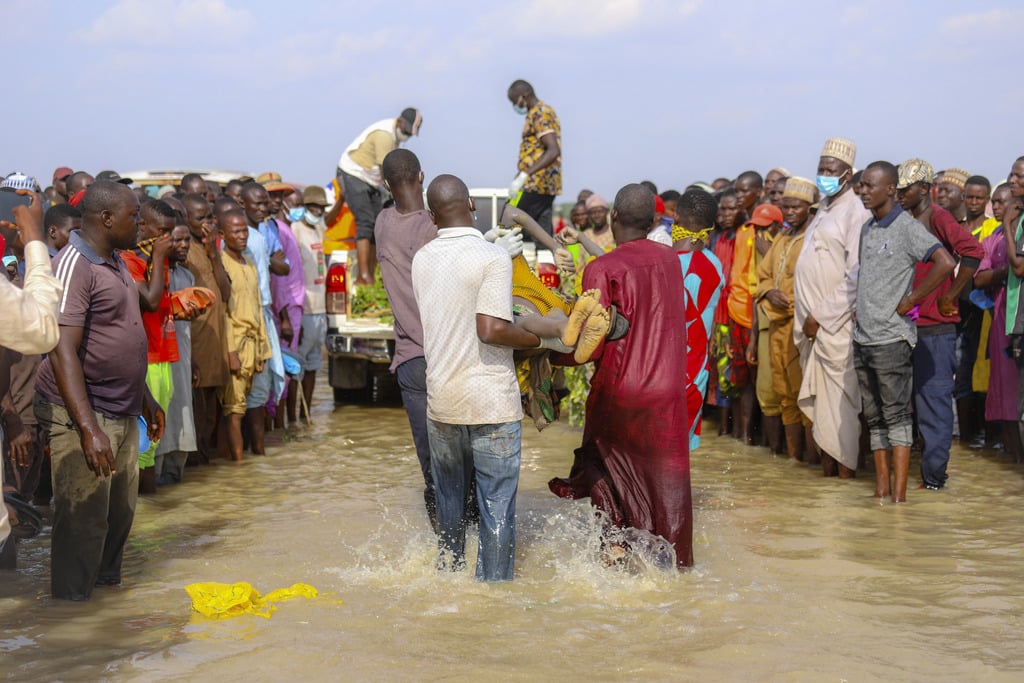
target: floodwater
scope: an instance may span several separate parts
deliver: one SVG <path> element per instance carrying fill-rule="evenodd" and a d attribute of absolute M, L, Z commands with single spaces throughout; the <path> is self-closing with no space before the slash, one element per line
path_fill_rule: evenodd
<path fill-rule="evenodd" d="M 121 588 L 98 589 L 89 604 L 56 603 L 48 597 L 48 535 L 24 543 L 19 572 L 0 575 L 0 678 L 31 681 L 126 680 L 319 680 L 1020 681 L 1024 675 L 1021 506 L 1024 499 L 1024 471 L 997 458 L 954 447 L 949 487 L 941 493 L 912 490 L 905 506 L 872 501 L 870 476 L 852 481 L 822 480 L 817 471 L 714 436 L 693 456 L 696 567 L 683 573 L 606 566 L 599 558 L 596 525 L 586 501 L 557 500 L 545 488 L 549 477 L 566 474 L 581 433 L 558 423 L 541 434 L 525 423 L 515 582 L 485 586 L 466 573 L 438 575 L 434 570 L 435 546 L 421 503 L 419 472 L 401 408 L 333 405 L 324 386 L 313 409 L 315 424 L 270 450 L 269 456 L 187 470 L 187 482 L 140 501 Z M 269 620 L 254 616 L 212 622 L 192 613 L 184 585 L 202 581 L 247 581 L 263 592 L 305 581 L 327 596 L 283 603 Z"/>

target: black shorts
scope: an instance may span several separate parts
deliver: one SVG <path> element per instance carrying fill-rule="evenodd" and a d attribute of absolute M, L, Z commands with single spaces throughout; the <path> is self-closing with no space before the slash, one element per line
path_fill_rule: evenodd
<path fill-rule="evenodd" d="M 364 181 L 348 174 L 338 168 L 337 176 L 343 185 L 346 201 L 353 214 L 356 225 L 356 240 L 368 239 L 371 243 L 375 243 L 374 232 L 375 221 L 382 208 L 382 197 L 379 188 L 371 186 Z"/>
<path fill-rule="evenodd" d="M 551 195 L 545 195 L 533 192 L 524 191 L 517 206 L 521 210 L 533 218 L 548 235 L 553 235 L 553 225 L 552 221 L 553 213 L 553 204 L 555 197 Z M 528 238 L 525 234 L 523 238 Z"/>

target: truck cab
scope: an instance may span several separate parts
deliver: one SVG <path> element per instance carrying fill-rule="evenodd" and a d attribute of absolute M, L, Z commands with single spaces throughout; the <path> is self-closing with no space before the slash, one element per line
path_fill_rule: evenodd
<path fill-rule="evenodd" d="M 329 383 L 333 389 L 335 401 L 339 403 L 357 401 L 396 401 L 398 396 L 397 385 L 389 370 L 395 347 L 393 324 L 383 309 L 353 312 L 352 305 L 356 295 L 354 284 L 356 263 L 354 250 L 341 247 L 331 252 L 328 258 L 327 285 L 327 312 L 328 328 L 326 341 Z M 499 212 L 507 200 L 507 189 L 477 188 L 469 191 L 476 204 L 475 226 L 483 232 L 496 227 Z M 552 277 L 558 278 L 550 253 L 543 249 L 537 256 L 541 278 L 550 286 Z"/>

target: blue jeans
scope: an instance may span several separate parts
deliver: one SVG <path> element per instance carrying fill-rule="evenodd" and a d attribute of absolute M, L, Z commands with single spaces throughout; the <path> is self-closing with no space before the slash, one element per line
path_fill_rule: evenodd
<path fill-rule="evenodd" d="M 424 502 L 432 525 L 437 531 L 436 516 L 436 497 L 431 468 L 430 444 L 428 434 L 426 413 L 427 409 L 426 364 L 425 358 L 421 356 L 407 360 L 397 367 L 395 371 L 397 382 L 400 388 L 403 405 L 407 414 L 424 482 Z"/>
<path fill-rule="evenodd" d="M 476 579 L 484 581 L 512 580 L 513 576 L 515 547 L 515 506 L 521 457 L 521 422 L 479 425 L 452 425 L 428 419 L 427 424 L 431 453 L 432 472 L 436 490 L 439 533 L 439 548 L 442 552 L 441 568 L 448 566 L 445 554 L 450 554 L 452 570 L 465 566 L 465 492 L 470 486 L 474 470 L 480 511 L 479 546 L 476 569 Z"/>
<path fill-rule="evenodd" d="M 919 336 L 918 343 L 912 354 L 913 366 L 914 404 L 918 420 L 918 427 L 924 443 L 921 468 L 923 483 L 929 487 L 942 488 L 947 478 L 946 472 L 951 445 L 953 424 L 953 408 L 952 403 L 955 372 L 957 368 L 955 332 L 928 336 Z"/>

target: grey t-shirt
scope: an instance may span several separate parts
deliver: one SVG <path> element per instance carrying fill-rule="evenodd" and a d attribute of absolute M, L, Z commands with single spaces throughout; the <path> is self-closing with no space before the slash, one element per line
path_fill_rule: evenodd
<path fill-rule="evenodd" d="M 917 263 L 929 260 L 936 249 L 941 248 L 940 243 L 924 226 L 898 206 L 880 221 L 872 217 L 862 227 L 860 242 L 859 271 L 856 305 L 856 325 L 854 331 L 854 342 L 864 346 L 873 346 L 905 341 L 914 346 L 917 340 L 916 324 L 910 317 L 899 315 L 896 310 L 900 300 L 911 292 Z"/>

